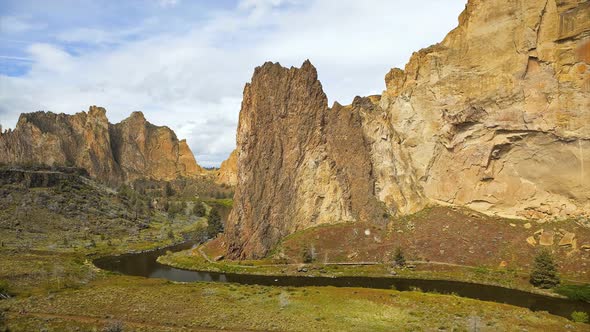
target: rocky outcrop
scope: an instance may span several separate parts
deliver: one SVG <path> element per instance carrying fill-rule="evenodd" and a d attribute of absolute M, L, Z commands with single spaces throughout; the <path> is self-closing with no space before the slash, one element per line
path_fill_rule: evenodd
<path fill-rule="evenodd" d="M 146 121 L 142 113 L 136 112 L 120 123 L 113 125 L 108 122 L 105 108 L 90 106 L 88 113 L 82 112 L 71 115 L 40 112 L 21 114 L 15 130 L 0 134 L 0 163 L 9 164 L 31 164 L 76 166 L 87 170 L 91 176 L 112 185 L 128 182 L 144 177 L 162 180 L 170 180 L 182 176 L 188 177 L 197 175 L 203 171 L 197 164 L 185 141 L 178 141 L 173 131 L 166 127 L 155 126 Z"/>
<path fill-rule="evenodd" d="M 238 167 L 237 164 L 238 156 L 238 152 L 235 148 L 230 155 L 226 160 L 222 162 L 218 171 L 216 175 L 216 181 L 217 183 L 233 187 L 237 185 L 237 171 Z"/>
<path fill-rule="evenodd" d="M 381 96 L 358 98 L 349 106 L 335 105 L 330 109 L 314 68 L 308 61 L 299 69 L 286 69 L 270 62 L 256 69 L 251 82 L 245 87 L 237 138 L 238 160 L 237 184 L 234 207 L 226 228 L 230 256 L 241 258 L 263 256 L 281 238 L 297 230 L 318 224 L 351 221 L 387 222 L 387 214 L 410 214 L 429 204 L 462 205 L 485 213 L 520 218 L 563 218 L 587 215 L 590 211 L 590 177 L 584 167 L 590 155 L 590 33 L 590 2 L 570 0 L 540 0 L 523 2 L 470 0 L 455 29 L 440 43 L 415 53 L 403 70 L 394 68 L 386 76 L 386 89 Z"/>
<path fill-rule="evenodd" d="M 143 177 L 159 180 L 171 180 L 181 176 L 190 176 L 202 173 L 203 169 L 197 165 L 193 155 L 185 140 L 179 141 L 173 131 L 167 127 L 153 125 L 147 121 L 141 112 L 133 112 L 128 118 L 116 124 L 112 125 L 110 131 L 113 138 L 113 154 L 125 176 L 126 181 L 132 181 Z"/>

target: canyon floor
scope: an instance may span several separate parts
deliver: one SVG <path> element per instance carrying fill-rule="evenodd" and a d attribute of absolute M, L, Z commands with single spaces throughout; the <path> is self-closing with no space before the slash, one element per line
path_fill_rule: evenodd
<path fill-rule="evenodd" d="M 418 291 L 404 292 L 356 288 L 306 287 L 297 288 L 285 287 L 246 286 L 226 283 L 176 283 L 163 280 L 123 276 L 96 269 L 82 253 L 62 253 L 31 250 L 27 251 L 4 249 L 0 251 L 0 278 L 4 280 L 21 280 L 17 283 L 10 283 L 10 289 L 17 296 L 0 302 L 4 327 L 10 331 L 97 331 L 122 326 L 124 331 L 306 331 L 408 331 L 427 330 L 450 331 L 496 331 L 500 330 L 557 331 L 584 331 L 588 326 L 545 313 L 507 305 L 473 300 L 456 296 L 424 293 Z M 55 272 L 55 266 L 60 266 L 60 272 Z"/>

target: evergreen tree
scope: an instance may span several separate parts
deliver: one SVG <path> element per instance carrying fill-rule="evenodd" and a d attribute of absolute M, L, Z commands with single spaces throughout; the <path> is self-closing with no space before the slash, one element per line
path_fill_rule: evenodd
<path fill-rule="evenodd" d="M 535 258 L 534 266 L 530 276 L 530 283 L 537 287 L 542 288 L 551 288 L 556 286 L 561 282 L 557 274 L 557 268 L 553 258 L 551 254 L 548 250 L 544 249 L 539 252 Z"/>
<path fill-rule="evenodd" d="M 218 234 L 222 232 L 224 227 L 219 213 L 216 208 L 212 208 L 209 214 L 208 220 L 207 233 L 210 238 L 214 237 Z"/>
<path fill-rule="evenodd" d="M 406 263 L 405 257 L 401 248 L 399 247 L 395 250 L 394 263 L 396 266 L 403 267 L 407 264 Z"/>

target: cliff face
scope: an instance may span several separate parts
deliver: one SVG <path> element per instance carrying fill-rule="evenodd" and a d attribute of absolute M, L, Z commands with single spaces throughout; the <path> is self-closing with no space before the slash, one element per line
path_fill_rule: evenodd
<path fill-rule="evenodd" d="M 197 165 L 185 141 L 178 141 L 173 131 L 166 127 L 155 126 L 146 121 L 141 113 L 135 112 L 127 119 L 115 125 L 109 124 L 104 108 L 91 106 L 88 113 L 82 112 L 74 115 L 56 114 L 49 112 L 38 112 L 21 115 L 14 131 L 6 132 L 0 135 L 0 162 L 8 164 L 21 164 L 25 163 L 51 165 L 70 165 L 86 169 L 91 176 L 114 185 L 144 177 L 162 180 L 168 180 L 183 176 L 195 176 L 203 170 Z"/>
<path fill-rule="evenodd" d="M 196 175 L 203 172 L 202 168 L 198 166 L 185 140 L 179 141 L 174 132 L 167 127 L 156 126 L 149 123 L 141 112 L 133 112 L 128 118 L 116 124 L 112 125 L 110 131 L 113 138 L 113 153 L 128 181 L 146 177 L 161 180 L 171 180 L 181 176 L 187 176 Z"/>
<path fill-rule="evenodd" d="M 238 165 L 237 167 L 238 152 L 235 148 L 230 155 L 226 160 L 221 163 L 219 170 L 216 175 L 216 182 L 220 184 L 228 185 L 233 187 L 237 185 L 237 171 Z"/>
<path fill-rule="evenodd" d="M 389 80 L 380 105 L 391 116 L 391 123 L 402 140 L 401 146 L 411 157 L 413 168 L 423 192 L 431 201 L 467 206 L 480 211 L 512 217 L 540 218 L 576 216 L 590 212 L 590 178 L 584 169 L 584 163 L 590 156 L 590 13 L 590 2 L 545 0 L 517 2 L 471 0 L 460 18 L 460 25 L 447 36 L 443 42 L 414 54 L 403 72 L 394 69 L 395 74 L 387 76 Z"/>
<path fill-rule="evenodd" d="M 561 218 L 588 215 L 590 211 L 590 178 L 583 167 L 590 153 L 590 3 L 570 0 L 502 1 L 470 0 L 455 29 L 440 43 L 415 53 L 404 70 L 394 68 L 386 76 L 386 90 L 383 95 L 355 99 L 352 105 L 328 107 L 314 67 L 308 61 L 299 69 L 286 69 L 270 62 L 256 69 L 251 83 L 246 85 L 238 130 L 238 181 L 233 209 L 226 228 L 230 255 L 239 258 L 264 256 L 280 238 L 300 229 L 323 223 L 354 221 L 386 222 L 388 214 L 413 213 L 428 204 L 450 204 L 466 206 L 485 213 L 528 218 Z"/>

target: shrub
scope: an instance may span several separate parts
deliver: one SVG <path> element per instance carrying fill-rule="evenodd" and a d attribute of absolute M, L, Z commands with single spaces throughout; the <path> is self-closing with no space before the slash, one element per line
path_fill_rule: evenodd
<path fill-rule="evenodd" d="M 394 261 L 394 265 L 401 267 L 403 267 L 407 264 L 406 263 L 405 257 L 401 248 L 399 247 L 398 247 L 395 252 Z"/>
<path fill-rule="evenodd" d="M 530 283 L 535 286 L 541 288 L 551 288 L 556 286 L 561 282 L 557 274 L 557 268 L 553 258 L 551 254 L 548 250 L 544 249 L 539 252 L 535 258 L 534 265 L 533 269 L 530 276 Z"/>
<path fill-rule="evenodd" d="M 174 195 L 175 193 L 170 183 L 168 181 L 165 186 L 165 195 L 166 197 L 170 197 Z"/>
<path fill-rule="evenodd" d="M 123 323 L 120 321 L 112 321 L 106 325 L 102 331 L 107 332 L 123 332 Z"/>
<path fill-rule="evenodd" d="M 312 263 L 314 259 L 314 256 L 313 249 L 311 246 L 307 245 L 303 247 L 302 254 L 302 259 L 304 263 Z"/>
<path fill-rule="evenodd" d="M 572 319 L 574 322 L 583 323 L 588 323 L 589 321 L 589 317 L 587 313 L 583 312 L 574 311 L 571 315 Z"/>
<path fill-rule="evenodd" d="M 8 297 L 10 293 L 9 294 L 9 289 L 8 282 L 4 280 L 0 280 L 0 299 L 6 297 Z"/>
<path fill-rule="evenodd" d="M 194 203 L 193 210 L 193 214 L 197 217 L 201 217 L 205 216 L 206 212 L 205 208 L 202 202 L 198 201 Z"/>

